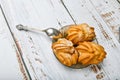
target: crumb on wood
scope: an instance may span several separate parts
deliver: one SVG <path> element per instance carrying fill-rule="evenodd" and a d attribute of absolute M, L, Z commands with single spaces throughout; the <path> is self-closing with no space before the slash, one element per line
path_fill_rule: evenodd
<path fill-rule="evenodd" d="M 96 75 L 97 80 L 98 79 L 101 79 L 105 76 L 103 72 L 102 72 Z"/>

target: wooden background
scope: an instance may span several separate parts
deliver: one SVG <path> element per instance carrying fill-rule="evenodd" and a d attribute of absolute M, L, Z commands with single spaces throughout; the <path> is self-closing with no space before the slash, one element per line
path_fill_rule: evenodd
<path fill-rule="evenodd" d="M 0 0 L 0 64 L 1 62 L 0 69 L 0 79 L 3 80 L 22 80 L 20 79 L 29 80 L 120 80 L 120 45 L 118 41 L 119 37 L 119 33 L 118 29 L 120 26 L 120 4 L 115 0 Z M 16 25 L 21 24 L 29 26 L 33 26 L 35 28 L 45 29 L 51 27 L 58 29 L 62 27 L 63 26 L 73 24 L 79 24 L 81 23 L 87 23 L 95 28 L 96 37 L 98 41 L 98 43 L 102 45 L 105 49 L 107 53 L 107 57 L 106 58 L 103 62 L 98 65 L 92 65 L 86 68 L 82 69 L 72 69 L 64 66 L 57 60 L 52 52 L 51 47 L 51 42 L 50 40 L 45 33 L 38 33 L 40 34 L 28 32 L 23 31 L 21 32 L 16 29 Z"/>

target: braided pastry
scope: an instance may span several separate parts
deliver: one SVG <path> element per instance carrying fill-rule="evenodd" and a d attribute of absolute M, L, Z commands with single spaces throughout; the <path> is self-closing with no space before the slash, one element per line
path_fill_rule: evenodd
<path fill-rule="evenodd" d="M 94 39 L 95 37 L 95 35 L 94 28 L 89 26 L 88 24 L 84 23 L 83 24 L 75 25 L 71 25 L 68 29 L 67 31 L 66 29 L 66 34 L 67 34 L 66 38 L 71 41 L 75 44 L 79 43 L 77 42 L 86 41 L 90 41 Z"/>
<path fill-rule="evenodd" d="M 65 28 L 67 29 L 63 30 L 60 35 L 52 37 L 54 38 L 52 39 L 56 39 L 54 40 L 57 41 L 52 44 L 52 48 L 54 53 L 61 63 L 67 66 L 72 66 L 72 65 L 81 63 L 83 65 L 97 64 L 103 61 L 103 60 L 106 56 L 106 53 L 103 47 L 100 45 L 93 42 L 89 42 L 91 41 L 95 38 L 96 34 L 95 36 L 94 28 L 89 26 L 88 24 L 82 23 L 84 24 L 75 25 L 71 25 Z"/>
<path fill-rule="evenodd" d="M 70 66 L 77 63 L 78 55 L 78 54 L 74 47 L 73 48 L 73 44 L 70 40 L 69 42 L 68 40 L 64 38 L 60 38 L 59 40 L 58 38 L 58 41 L 52 44 L 52 47 L 53 51 L 58 59 L 61 60 L 59 61 L 65 65 Z"/>
<path fill-rule="evenodd" d="M 77 52 L 78 50 L 79 55 L 78 62 L 82 63 L 83 65 L 96 64 L 100 63 L 102 60 L 103 62 L 103 60 L 106 56 L 106 52 L 105 52 L 103 47 L 102 46 L 92 42 L 81 42 L 83 43 L 80 42 L 78 46 L 76 48 Z"/>

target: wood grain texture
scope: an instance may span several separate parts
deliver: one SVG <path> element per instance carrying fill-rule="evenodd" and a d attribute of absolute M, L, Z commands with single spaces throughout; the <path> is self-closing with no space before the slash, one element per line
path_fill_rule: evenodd
<path fill-rule="evenodd" d="M 0 80 L 11 80 L 9 79 L 14 80 L 19 80 L 24 79 L 24 75 L 22 74 L 24 70 L 22 69 L 23 65 L 20 65 L 20 61 L 22 61 L 18 58 L 19 56 L 15 48 L 13 40 L 11 34 L 9 30 L 6 22 L 2 13 L 1 8 L 0 9 L 0 49 L 1 47 L 0 52 Z"/>
<path fill-rule="evenodd" d="M 10 0 L 1 0 L 1 4 L 4 12 L 13 34 L 14 34 L 18 46 L 17 46 L 20 50 L 22 54 L 22 56 L 29 71 L 32 80 L 113 80 L 120 79 L 120 71 L 119 69 L 120 65 L 118 65 L 120 62 L 119 56 L 120 48 L 119 50 L 120 45 L 117 40 L 114 33 L 116 29 L 112 29 L 108 22 L 105 21 L 109 18 L 105 18 L 102 14 L 101 11 L 108 10 L 114 10 L 114 7 L 110 7 L 103 9 L 100 8 L 105 6 L 104 4 L 103 6 L 104 0 L 100 0 L 100 3 L 103 5 L 99 8 L 98 9 L 99 2 L 93 0 Z M 82 69 L 72 69 L 64 66 L 57 60 L 52 52 L 51 47 L 51 42 L 49 38 L 43 33 L 39 33 L 23 32 L 18 31 L 15 26 L 18 24 L 21 24 L 38 28 L 43 29 L 51 27 L 58 29 L 63 26 L 65 25 L 74 24 L 78 24 L 81 23 L 87 23 L 95 28 L 95 30 L 99 44 L 103 45 L 105 49 L 107 52 L 107 56 L 105 60 L 101 64 L 97 65 L 92 65 L 86 68 Z M 111 3 L 115 1 L 113 0 L 109 0 L 111 1 Z M 116 17 L 120 16 L 116 13 Z M 114 3 L 118 5 L 116 2 Z M 113 5 L 116 7 L 118 6 Z M 111 23 L 113 22 L 112 20 Z"/>
<path fill-rule="evenodd" d="M 99 13 L 97 11 L 95 6 L 93 6 L 92 2 L 91 4 L 92 0 L 91 1 L 87 0 L 79 1 L 81 0 L 76 0 L 75 3 L 73 0 L 63 0 L 64 4 L 66 4 L 67 9 L 68 8 L 76 22 L 77 23 L 86 22 L 95 27 L 96 32 L 97 36 L 97 41 L 98 39 L 99 44 L 103 45 L 107 52 L 107 57 L 105 61 L 101 64 L 101 66 L 104 72 L 101 72 L 103 73 L 105 72 L 106 73 L 105 76 L 108 76 L 109 79 L 106 80 L 113 79 L 118 79 L 120 78 L 119 73 L 120 72 L 119 69 L 119 56 L 118 58 L 120 50 L 119 47 L 120 46 L 118 42 L 114 36 L 114 35 L 109 28 L 109 27 L 104 20 L 104 18 L 99 15 Z M 73 5 L 73 1 L 74 3 Z"/>
<path fill-rule="evenodd" d="M 105 22 L 110 29 L 114 34 L 116 37 L 118 41 L 119 37 L 119 30 L 118 32 L 120 25 L 120 15 L 119 17 L 120 13 L 120 4 L 116 1 L 118 0 L 103 0 L 99 1 L 99 0 L 97 2 L 93 0 L 94 1 L 91 0 L 91 4 L 95 7 L 96 7 L 96 11 L 98 12 Z"/>

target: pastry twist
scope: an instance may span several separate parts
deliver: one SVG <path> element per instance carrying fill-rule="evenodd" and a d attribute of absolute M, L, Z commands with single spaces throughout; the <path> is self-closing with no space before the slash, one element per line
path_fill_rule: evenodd
<path fill-rule="evenodd" d="M 65 65 L 70 66 L 77 63 L 78 55 L 78 54 L 74 47 L 73 48 L 73 43 L 72 42 L 67 40 L 68 39 L 62 38 L 60 39 L 58 39 L 58 41 L 52 44 L 52 48 L 54 53 L 59 60 L 59 61 Z"/>
<path fill-rule="evenodd" d="M 67 31 L 66 29 L 66 34 L 67 34 L 66 38 L 71 41 L 75 44 L 79 43 L 77 42 L 86 41 L 90 41 L 94 39 L 96 35 L 95 36 L 94 28 L 89 26 L 88 24 L 84 23 L 83 24 L 75 25 L 71 25 L 68 29 Z"/>
<path fill-rule="evenodd" d="M 100 45 L 93 42 L 81 42 L 83 43 L 80 42 L 78 46 L 76 48 L 77 52 L 78 50 L 79 55 L 78 62 L 82 63 L 83 65 L 96 64 L 97 64 L 103 61 L 103 60 L 106 56 L 106 52 L 105 52 L 103 47 Z"/>

